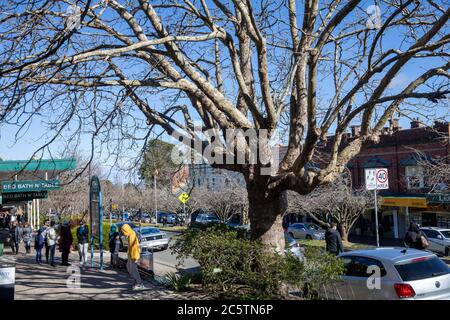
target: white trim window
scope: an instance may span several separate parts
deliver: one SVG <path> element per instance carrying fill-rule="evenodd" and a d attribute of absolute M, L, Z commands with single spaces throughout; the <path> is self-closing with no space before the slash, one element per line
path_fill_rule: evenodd
<path fill-rule="evenodd" d="M 405 173 L 407 185 L 408 190 L 421 189 L 426 187 L 425 180 L 424 168 L 422 166 L 418 165 L 413 165 L 409 166 L 405 166 Z"/>

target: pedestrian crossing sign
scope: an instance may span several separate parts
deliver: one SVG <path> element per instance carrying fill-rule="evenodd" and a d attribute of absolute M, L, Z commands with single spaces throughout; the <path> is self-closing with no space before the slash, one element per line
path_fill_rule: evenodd
<path fill-rule="evenodd" d="M 178 197 L 178 198 L 180 201 L 181 202 L 184 204 L 188 201 L 190 197 L 189 196 L 186 192 L 182 192 Z"/>

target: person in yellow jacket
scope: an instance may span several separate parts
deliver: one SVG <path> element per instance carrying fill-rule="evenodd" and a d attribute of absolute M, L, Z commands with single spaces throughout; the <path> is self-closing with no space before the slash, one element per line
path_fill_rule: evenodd
<path fill-rule="evenodd" d="M 121 231 L 124 236 L 128 238 L 128 257 L 126 266 L 130 276 L 134 279 L 134 283 L 133 290 L 140 290 L 145 289 L 138 270 L 137 264 L 140 258 L 140 248 L 138 239 L 136 233 L 128 224 L 124 224 L 121 228 Z"/>

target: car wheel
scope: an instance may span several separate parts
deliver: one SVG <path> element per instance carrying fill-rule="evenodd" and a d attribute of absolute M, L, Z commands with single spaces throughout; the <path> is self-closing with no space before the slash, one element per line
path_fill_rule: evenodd
<path fill-rule="evenodd" d="M 310 235 L 306 235 L 305 239 L 306 238 L 308 240 L 312 240 L 312 236 Z"/>
<path fill-rule="evenodd" d="M 289 232 L 289 234 L 292 238 L 296 239 L 295 238 L 292 232 Z"/>
<path fill-rule="evenodd" d="M 168 249 L 168 245 L 162 247 L 162 251 L 164 251 Z"/>

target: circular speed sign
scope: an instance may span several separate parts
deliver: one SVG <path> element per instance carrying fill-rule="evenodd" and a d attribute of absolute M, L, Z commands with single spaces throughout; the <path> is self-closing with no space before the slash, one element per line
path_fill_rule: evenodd
<path fill-rule="evenodd" d="M 377 171 L 377 173 L 376 178 L 378 183 L 386 183 L 388 179 L 388 174 L 387 170 L 383 169 L 381 169 Z"/>

